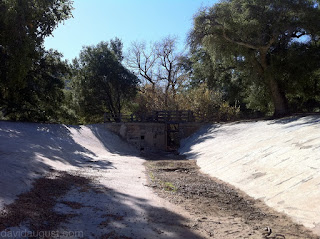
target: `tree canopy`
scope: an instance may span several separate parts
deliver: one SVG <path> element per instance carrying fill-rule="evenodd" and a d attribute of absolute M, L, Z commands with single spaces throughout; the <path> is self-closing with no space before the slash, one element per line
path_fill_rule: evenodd
<path fill-rule="evenodd" d="M 0 9 L 1 13 L 0 18 L 0 109 L 5 115 L 11 112 L 11 118 L 15 118 L 12 112 L 17 112 L 18 109 L 22 109 L 27 110 L 27 106 L 32 104 L 34 97 L 30 95 L 29 89 L 30 85 L 37 85 L 38 88 L 47 84 L 48 77 L 39 78 L 37 73 L 35 74 L 42 62 L 48 60 L 49 55 L 54 55 L 53 51 L 45 53 L 43 49 L 43 42 L 45 37 L 49 36 L 59 23 L 71 17 L 72 3 L 70 0 L 51 0 L 53 1 L 33 0 L 24 1 L 22 0 L 7 0 L 9 1 L 0 0 Z M 43 71 L 49 66 L 45 65 Z M 57 71 L 52 74 L 59 74 Z"/>
<path fill-rule="evenodd" d="M 195 15 L 193 28 L 188 37 L 189 52 L 179 50 L 177 37 L 168 36 L 149 44 L 138 42 L 133 43 L 125 55 L 122 41 L 117 38 L 91 46 L 84 47 L 77 58 L 70 64 L 62 59 L 62 54 L 53 50 L 45 50 L 43 44 L 45 37 L 50 36 L 58 24 L 71 17 L 72 0 L 0 0 L 0 119 L 78 123 L 100 122 L 106 111 L 117 121 L 120 113 L 133 113 L 141 117 L 152 110 L 191 110 L 209 119 L 230 120 L 240 116 L 269 115 L 282 116 L 292 112 L 320 112 L 320 0 L 222 0 L 213 6 L 201 10 Z"/>
<path fill-rule="evenodd" d="M 109 42 L 102 42 L 95 46 L 90 46 L 84 47 L 80 54 L 79 58 L 75 59 L 74 64 L 75 76 L 73 80 L 73 84 L 75 91 L 75 96 L 80 114 L 86 121 L 91 122 L 102 117 L 104 112 L 109 112 L 118 121 L 117 117 L 121 112 L 123 106 L 131 100 L 135 95 L 137 91 L 138 78 L 121 64 L 122 54 L 122 43 L 118 40 Z"/>
<path fill-rule="evenodd" d="M 305 50 L 311 47 L 315 49 L 319 47 L 320 12 L 319 1 L 303 0 L 282 0 L 278 1 L 266 0 L 227 0 L 219 3 L 208 9 L 201 10 L 195 18 L 194 27 L 190 35 L 189 40 L 190 45 L 195 49 L 203 47 L 210 55 L 214 69 L 221 67 L 230 73 L 233 78 L 236 74 L 238 79 L 247 80 L 252 89 L 257 88 L 261 88 L 265 92 L 265 96 L 269 97 L 274 107 L 274 115 L 283 115 L 287 114 L 289 110 L 288 103 L 288 85 L 285 81 L 291 81 L 291 77 L 288 78 L 288 72 L 281 62 L 285 62 L 293 54 L 310 54 Z M 303 75 L 307 72 L 301 66 L 297 65 L 299 71 L 299 75 Z M 313 56 L 309 61 L 317 61 L 317 57 Z M 294 53 L 293 48 L 300 51 Z M 299 48 L 295 47 L 299 42 Z M 312 64 L 317 68 L 316 64 Z"/>
<path fill-rule="evenodd" d="M 145 82 L 143 91 L 146 97 L 157 98 L 156 100 L 149 102 L 148 110 L 159 110 L 178 109 L 179 107 L 176 98 L 178 88 L 184 76 L 183 65 L 184 57 L 183 53 L 178 50 L 178 41 L 176 37 L 168 36 L 158 41 L 148 45 L 144 42 L 134 42 L 129 49 L 126 60 L 128 65 L 143 82 Z"/>
<path fill-rule="evenodd" d="M 11 119 L 21 120 L 44 121 L 51 121 L 58 122 L 60 111 L 60 106 L 63 101 L 64 97 L 63 91 L 64 87 L 64 78 L 70 74 L 70 68 L 65 62 L 61 60 L 61 54 L 56 51 L 51 50 L 49 51 L 40 51 L 41 55 L 39 59 L 34 60 L 31 68 L 28 72 L 24 79 L 24 87 L 17 87 L 15 94 L 9 94 L 7 98 L 8 102 L 5 111 L 6 115 Z"/>

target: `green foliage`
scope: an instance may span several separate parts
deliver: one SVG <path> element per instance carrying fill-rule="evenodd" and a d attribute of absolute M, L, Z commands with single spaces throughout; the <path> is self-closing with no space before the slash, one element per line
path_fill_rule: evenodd
<path fill-rule="evenodd" d="M 140 89 L 135 99 L 135 104 L 136 102 L 137 107 L 134 108 L 133 111 L 137 116 L 143 117 L 146 113 L 163 109 L 166 109 L 164 102 L 165 95 L 163 91 L 160 87 L 157 86 L 153 87 L 149 84 L 145 84 L 147 85 L 140 86 Z"/>
<path fill-rule="evenodd" d="M 298 41 L 305 47 L 319 41 L 320 15 L 319 2 L 307 0 L 302 1 L 284 0 L 277 1 L 269 0 L 228 0 L 219 3 L 208 9 L 199 12 L 194 22 L 194 28 L 188 40 L 195 53 L 201 48 L 210 55 L 212 62 L 212 67 L 204 67 L 210 70 L 210 80 L 208 84 L 216 83 L 226 91 L 233 91 L 229 87 L 234 80 L 239 82 L 235 85 L 241 88 L 242 97 L 247 96 L 246 100 L 250 100 L 248 106 L 256 105 L 258 101 L 251 89 L 259 89 L 268 102 L 272 102 L 275 115 L 280 115 L 288 113 L 288 102 L 290 106 L 289 85 L 295 81 L 293 75 L 288 73 L 280 63 L 281 59 L 292 58 L 290 54 L 306 57 L 315 63 L 317 58 L 308 53 L 301 48 L 297 49 L 293 43 Z M 292 61 L 298 71 L 298 75 L 305 75 L 306 71 L 300 67 L 298 61 Z M 266 110 L 271 107 L 260 107 Z M 222 82 L 226 82 L 226 89 Z M 304 36 L 305 40 L 299 40 Z M 256 101 L 253 105 L 251 100 Z M 206 60 L 206 65 L 210 62 Z"/>
<path fill-rule="evenodd" d="M 220 92 L 222 99 L 227 102 L 231 105 L 239 105 L 243 111 L 246 109 L 246 106 L 244 98 L 248 83 L 244 80 L 247 79 L 238 71 L 236 71 L 235 67 L 231 67 L 225 66 L 218 62 L 212 61 L 210 54 L 202 47 L 192 50 L 190 60 L 191 61 L 192 69 L 190 72 L 191 81 L 191 85 L 197 87 L 202 84 L 207 84 L 210 90 Z"/>
<path fill-rule="evenodd" d="M 176 187 L 170 182 L 164 182 L 163 181 L 162 186 L 165 191 L 170 191 L 175 192 L 177 191 L 177 187 Z"/>
<path fill-rule="evenodd" d="M 51 58 L 58 59 L 56 53 L 43 51 L 43 42 L 45 37 L 49 36 L 57 25 L 71 16 L 71 1 L 67 0 L 55 0 L 51 1 L 35 0 L 30 0 L 26 1 L 20 0 L 0 0 L 0 7 L 1 12 L 0 21 L 0 110 L 7 116 L 12 119 L 37 120 L 47 120 L 56 108 L 56 102 L 61 101 L 62 94 L 58 89 L 63 88 L 63 84 L 55 75 L 54 63 Z M 49 106 L 44 106 L 47 102 Z M 54 101 L 49 103 L 50 99 Z M 58 63 L 57 67 L 60 67 Z M 53 74 L 51 78 L 50 74 Z"/>
<path fill-rule="evenodd" d="M 108 43 L 102 42 L 96 46 L 92 46 L 84 47 L 80 54 L 80 57 L 74 61 L 74 70 L 76 75 L 73 80 L 73 85 L 75 93 L 75 98 L 78 108 L 79 115 L 82 117 L 85 122 L 96 122 L 102 120 L 103 113 L 108 112 L 115 116 L 115 120 L 117 115 L 121 113 L 122 108 L 136 95 L 138 81 L 137 77 L 125 68 L 120 62 L 122 54 L 122 44 L 116 40 L 116 47 L 114 47 L 114 42 Z"/>
<path fill-rule="evenodd" d="M 246 90 L 244 99 L 244 103 L 246 103 L 246 107 L 249 109 L 253 110 L 255 113 L 255 115 L 263 113 L 266 115 L 271 116 L 274 111 L 274 108 L 272 103 L 270 99 L 270 95 L 268 93 L 265 89 L 266 88 L 255 84 L 251 84 Z"/>
<path fill-rule="evenodd" d="M 234 120 L 240 117 L 240 108 L 236 105 L 230 107 L 229 103 L 223 100 L 221 92 L 212 90 L 208 88 L 208 86 L 204 83 L 193 87 L 178 95 L 179 108 L 186 110 L 190 110 L 204 118 L 204 120 L 219 121 L 225 121 Z"/>
<path fill-rule="evenodd" d="M 34 61 L 30 70 L 24 79 L 24 87 L 17 87 L 15 92 L 14 92 L 7 96 L 8 103 L 5 111 L 8 118 L 14 120 L 45 121 L 56 122 L 59 117 L 61 104 L 64 100 L 64 96 L 63 92 L 64 86 L 63 78 L 70 72 L 67 64 L 61 60 L 61 54 L 55 51 L 42 51 L 40 58 Z"/>
<path fill-rule="evenodd" d="M 290 108 L 296 112 L 308 112 L 319 111 L 320 103 L 320 74 L 319 76 L 320 68 L 320 47 L 313 43 L 303 43 L 295 42 L 286 49 L 285 52 L 278 55 L 273 64 L 280 68 L 283 68 L 281 75 L 276 75 L 281 79 L 281 83 L 286 90 Z M 279 74 L 277 71 L 275 74 Z"/>

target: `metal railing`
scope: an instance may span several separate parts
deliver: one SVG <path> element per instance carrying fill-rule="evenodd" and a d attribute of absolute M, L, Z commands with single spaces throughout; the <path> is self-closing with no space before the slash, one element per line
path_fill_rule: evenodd
<path fill-rule="evenodd" d="M 104 121 L 105 123 L 110 122 L 140 122 L 171 123 L 175 123 L 198 122 L 210 122 L 211 118 L 210 120 L 206 115 L 194 113 L 194 112 L 189 110 L 187 111 L 154 111 L 149 113 L 141 114 L 119 114 L 115 115 L 110 113 L 105 113 L 104 116 Z"/>

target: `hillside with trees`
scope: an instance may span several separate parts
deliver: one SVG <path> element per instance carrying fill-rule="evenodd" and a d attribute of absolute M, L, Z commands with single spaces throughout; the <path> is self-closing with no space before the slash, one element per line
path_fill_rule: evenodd
<path fill-rule="evenodd" d="M 116 122 L 121 114 L 130 114 L 141 115 L 157 110 L 191 110 L 201 115 L 208 121 L 224 121 L 245 118 L 268 116 L 279 117 L 294 113 L 312 113 L 320 111 L 320 10 L 319 1 L 306 0 L 302 1 L 283 0 L 279 1 L 262 1 L 232 0 L 222 1 L 212 6 L 195 12 L 194 24 L 188 37 L 188 50 L 183 51 L 179 50 L 177 37 L 165 36 L 157 42 L 146 43 L 137 41 L 128 46 L 128 51 L 123 52 L 123 42 L 119 39 L 103 39 L 98 45 L 84 46 L 78 57 L 71 62 L 64 61 L 62 54 L 54 50 L 46 50 L 43 45 L 44 40 L 61 23 L 72 17 L 72 0 L 47 1 L 33 0 L 31 1 L 0 1 L 0 8 L 0 115 L 1 119 L 41 122 L 56 122 L 72 124 L 102 122 L 104 112 L 110 113 Z"/>

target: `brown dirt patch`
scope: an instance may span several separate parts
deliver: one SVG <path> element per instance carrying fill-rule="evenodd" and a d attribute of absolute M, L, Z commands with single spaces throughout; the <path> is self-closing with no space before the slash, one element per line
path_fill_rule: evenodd
<path fill-rule="evenodd" d="M 179 205 L 187 210 L 197 221 L 191 228 L 207 233 L 208 238 L 221 238 L 225 239 L 230 238 L 290 238 L 294 239 L 309 238 L 316 239 L 318 237 L 301 225 L 296 224 L 290 218 L 283 214 L 277 212 L 272 209 L 259 200 L 255 200 L 236 188 L 221 181 L 201 173 L 195 161 L 185 160 L 164 160 L 152 161 L 146 162 L 147 173 L 149 178 L 149 186 L 153 188 L 158 195 L 169 200 L 171 202 Z M 268 236 L 266 235 L 264 229 L 269 226 L 273 232 Z"/>
<path fill-rule="evenodd" d="M 59 172 L 51 173 L 45 177 L 39 179 L 34 182 L 31 191 L 19 195 L 17 199 L 11 204 L 6 206 L 0 213 L 0 232 L 11 227 L 17 227 L 22 224 L 26 225 L 32 232 L 47 231 L 52 231 L 56 229 L 60 223 L 64 222 L 69 218 L 75 216 L 70 214 L 59 214 L 53 210 L 58 198 L 62 196 L 70 190 L 74 186 L 82 188 L 86 186 L 91 181 L 88 179 L 80 176 Z M 62 202 L 71 207 L 80 207 L 81 205 L 71 202 Z"/>

